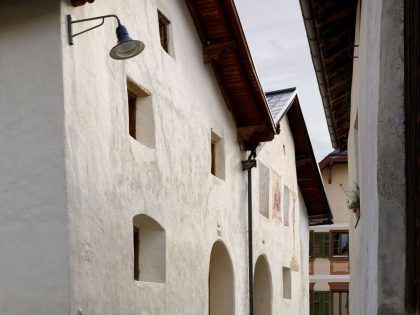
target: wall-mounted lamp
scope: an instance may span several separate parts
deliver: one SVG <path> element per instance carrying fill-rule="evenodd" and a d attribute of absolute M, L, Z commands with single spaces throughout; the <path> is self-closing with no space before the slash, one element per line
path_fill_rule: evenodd
<path fill-rule="evenodd" d="M 113 59 L 122 60 L 126 59 L 131 58 L 139 54 L 144 50 L 145 46 L 143 42 L 136 40 L 131 39 L 126 28 L 121 24 L 119 18 L 115 15 L 108 15 L 84 19 L 78 20 L 72 20 L 71 15 L 67 15 L 68 33 L 69 45 L 73 45 L 73 38 L 77 36 L 92 30 L 99 27 L 103 25 L 106 18 L 114 17 L 118 22 L 118 26 L 116 30 L 116 33 L 118 41 L 117 45 L 113 47 L 110 51 L 110 55 Z M 100 20 L 102 19 L 101 23 L 97 25 L 75 34 L 73 34 L 72 25 L 78 23 L 95 20 Z"/>

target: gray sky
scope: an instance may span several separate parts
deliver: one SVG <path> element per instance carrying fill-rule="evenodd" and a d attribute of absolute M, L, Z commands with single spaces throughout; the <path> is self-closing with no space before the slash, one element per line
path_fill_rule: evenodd
<path fill-rule="evenodd" d="M 251 52 L 264 92 L 292 87 L 296 87 L 302 109 L 315 154 L 318 161 L 333 150 L 331 144 L 314 70 L 312 63 L 298 0 L 235 0 L 235 1 Z"/>

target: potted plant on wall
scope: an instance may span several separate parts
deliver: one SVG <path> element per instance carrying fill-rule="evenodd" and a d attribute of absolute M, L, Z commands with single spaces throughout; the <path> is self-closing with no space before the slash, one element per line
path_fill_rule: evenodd
<path fill-rule="evenodd" d="M 354 213 L 355 213 L 356 217 L 356 223 L 355 227 L 356 227 L 359 221 L 360 217 L 360 190 L 358 184 L 354 183 L 351 191 L 347 193 L 347 205 L 348 209 Z"/>

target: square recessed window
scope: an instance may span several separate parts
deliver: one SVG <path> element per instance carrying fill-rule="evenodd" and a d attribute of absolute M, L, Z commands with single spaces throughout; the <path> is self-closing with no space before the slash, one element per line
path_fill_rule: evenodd
<path fill-rule="evenodd" d="M 158 14 L 159 32 L 161 45 L 164 50 L 169 54 L 169 41 L 170 31 L 169 27 L 171 22 L 170 21 L 163 13 L 158 10 Z"/>
<path fill-rule="evenodd" d="M 292 284 L 291 273 L 291 269 L 286 267 L 283 267 L 283 298 L 286 299 L 291 299 L 292 297 Z"/>
<path fill-rule="evenodd" d="M 226 178 L 225 177 L 225 167 L 224 146 L 224 142 L 220 136 L 218 135 L 212 130 L 211 133 L 211 141 L 210 145 L 211 161 L 211 169 L 210 167 L 211 174 L 222 179 Z"/>
<path fill-rule="evenodd" d="M 153 148 L 155 147 L 155 129 L 153 107 L 152 97 L 148 91 L 136 83 L 131 78 L 127 78 L 128 113 L 128 127 L 130 136 L 148 147 Z"/>

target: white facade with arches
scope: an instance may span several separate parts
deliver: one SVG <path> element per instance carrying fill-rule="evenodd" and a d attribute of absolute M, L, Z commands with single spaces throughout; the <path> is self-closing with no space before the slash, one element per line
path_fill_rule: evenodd
<path fill-rule="evenodd" d="M 238 143 L 238 130 L 232 113 L 227 106 L 211 66 L 203 63 L 203 47 L 185 1 L 135 0 L 116 1 L 102 0 L 76 8 L 68 1 L 25 1 L 21 4 L 10 3 L 3 6 L 0 15 L 6 26 L 0 30 L 0 42 L 9 44 L 6 50 L 0 49 L 0 67 L 7 78 L 1 76 L 0 93 L 1 163 L 8 171 L 0 177 L 0 196 L 3 201 L 0 224 L 0 314 L 5 315 L 27 314 L 82 315 L 195 315 L 212 313 L 209 281 L 230 288 L 224 296 L 232 306 L 217 315 L 248 314 L 247 174 L 241 170 L 241 164 L 248 156 Z M 281 133 L 258 149 L 257 168 L 253 170 L 254 268 L 257 263 L 255 295 L 264 302 L 258 314 L 305 315 L 309 312 L 308 279 L 308 213 L 297 182 L 294 139 L 286 116 L 280 120 Z M 67 44 L 66 14 L 71 14 L 75 19 L 96 16 L 107 13 L 116 13 L 134 36 L 145 42 L 146 50 L 135 58 L 122 62 L 109 59 L 108 50 L 114 44 L 114 26 L 109 21 L 102 27 L 76 38 L 74 47 Z M 147 110 L 140 111 L 154 121 L 145 122 L 137 116 L 135 138 L 129 134 L 130 117 L 127 96 L 127 80 L 147 92 L 137 104 L 146 102 Z M 161 46 L 157 16 L 158 9 L 171 21 L 169 55 Z M 214 159 L 215 163 L 224 163 L 222 176 L 212 175 L 212 135 L 216 133 L 223 157 Z M 284 298 L 283 268 L 290 268 L 290 297 Z M 228 278 L 223 278 L 224 268 L 231 268 Z M 267 198 L 263 212 L 259 198 Z M 260 288 L 269 288 L 268 296 L 263 296 Z M 141 128 L 153 128 L 143 136 Z M 283 191 L 290 192 L 286 204 Z"/>

